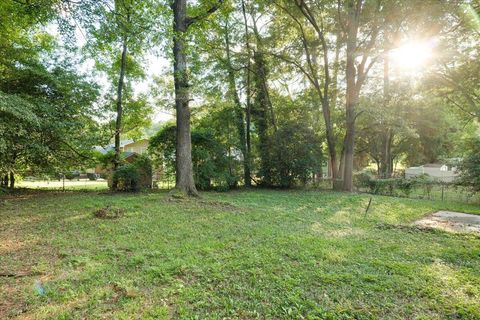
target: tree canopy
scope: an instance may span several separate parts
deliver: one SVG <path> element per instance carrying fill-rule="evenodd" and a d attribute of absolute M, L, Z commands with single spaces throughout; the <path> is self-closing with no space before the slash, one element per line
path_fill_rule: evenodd
<path fill-rule="evenodd" d="M 152 135 L 150 151 L 175 176 L 178 191 L 196 195 L 196 189 L 217 186 L 238 186 L 291 187 L 330 179 L 333 188 L 351 191 L 354 172 L 373 167 L 380 179 L 402 174 L 400 168 L 463 158 L 474 145 L 467 142 L 477 136 L 480 111 L 479 62 L 480 22 L 478 1 L 439 2 L 435 1 L 295 0 L 211 0 L 197 1 L 175 0 L 105 0 L 95 1 L 43 0 L 21 1 L 6 0 L 0 6 L 0 39 L 0 172 L 4 174 L 40 170 L 58 171 L 90 161 L 92 146 L 115 140 L 114 170 L 120 165 L 120 141 L 125 138 L 140 139 Z M 158 112 L 174 113 L 176 124 L 158 125 Z"/>

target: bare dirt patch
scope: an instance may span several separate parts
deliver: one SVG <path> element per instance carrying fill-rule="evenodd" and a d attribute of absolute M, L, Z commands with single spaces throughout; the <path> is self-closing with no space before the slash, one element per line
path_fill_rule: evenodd
<path fill-rule="evenodd" d="M 94 217 L 102 219 L 117 219 L 123 217 L 125 213 L 125 210 L 121 208 L 118 208 L 110 206 L 105 207 L 97 210 L 93 212 Z"/>
<path fill-rule="evenodd" d="M 458 232 L 475 233 L 480 234 L 480 215 L 469 214 L 457 212 L 445 211 L 439 211 L 432 214 L 414 222 L 413 224 L 420 227 L 427 228 L 441 229 L 442 230 L 452 232 Z"/>

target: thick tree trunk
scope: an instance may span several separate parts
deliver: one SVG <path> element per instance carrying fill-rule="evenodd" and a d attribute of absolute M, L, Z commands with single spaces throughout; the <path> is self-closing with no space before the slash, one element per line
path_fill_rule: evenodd
<path fill-rule="evenodd" d="M 338 180 L 341 180 L 343 183 L 343 179 L 345 164 L 345 148 L 343 147 L 340 153 L 340 159 L 338 167 Z M 342 187 L 343 189 L 343 184 Z M 341 188 L 340 189 L 341 191 Z"/>
<path fill-rule="evenodd" d="M 10 186 L 9 184 L 10 189 L 12 189 L 13 190 L 15 186 L 15 177 L 13 172 L 11 170 L 10 175 L 10 179 L 9 177 Z"/>
<path fill-rule="evenodd" d="M 393 172 L 392 159 L 392 150 L 393 134 L 392 129 L 389 128 L 385 130 L 383 137 L 381 137 L 382 141 L 382 152 L 380 160 L 380 178 L 390 178 Z"/>
<path fill-rule="evenodd" d="M 257 128 L 258 128 L 259 143 L 260 157 L 260 174 L 262 177 L 262 184 L 266 186 L 271 186 L 272 182 L 271 162 L 270 155 L 270 141 L 268 133 L 269 122 L 268 119 L 269 106 L 265 84 L 266 80 L 266 68 L 264 58 L 262 53 L 257 51 L 258 52 L 254 52 L 255 72 L 255 79 L 254 77 L 255 89 L 254 113 L 255 117 L 254 120 Z"/>
<path fill-rule="evenodd" d="M 337 160 L 337 155 L 335 138 L 332 123 L 329 112 L 328 113 L 328 119 L 325 118 L 325 123 L 329 125 L 326 126 L 327 130 L 327 141 L 329 148 L 330 157 L 334 157 L 333 161 L 334 165 L 332 177 L 333 181 L 333 189 L 338 191 L 343 188 L 342 181 L 343 183 L 343 174 L 344 154 L 343 149 L 340 155 L 340 161 Z M 329 97 L 329 103 L 330 105 L 325 108 L 328 110 L 335 110 L 337 102 L 338 92 L 338 80 L 340 52 L 342 44 L 340 30 L 338 30 L 336 35 L 335 48 L 335 55 L 333 67 L 333 71 L 330 85 L 329 86 L 329 92 L 326 93 Z M 328 143 L 330 139 L 332 142 Z M 325 112 L 323 112 L 325 117 Z"/>
<path fill-rule="evenodd" d="M 115 147 L 114 170 L 118 168 L 120 162 L 121 150 L 120 145 L 123 108 L 122 100 L 124 83 L 125 73 L 126 68 L 127 46 L 127 40 L 125 37 L 123 40 L 122 49 L 121 62 L 119 79 L 117 89 L 116 113 L 117 113 L 116 117 L 115 132 Z"/>
<path fill-rule="evenodd" d="M 358 103 L 358 96 L 356 78 L 355 56 L 357 43 L 358 21 L 356 6 L 356 2 L 352 0 L 347 3 L 348 8 L 347 27 L 347 42 L 346 81 L 346 134 L 344 142 L 345 156 L 344 165 L 343 186 L 343 190 L 351 192 L 353 189 L 353 163 L 354 153 L 355 131 L 355 108 Z"/>
<path fill-rule="evenodd" d="M 174 62 L 175 103 L 176 111 L 176 189 L 189 195 L 198 195 L 193 176 L 192 154 L 190 121 L 189 96 L 189 87 L 188 80 L 185 35 L 188 26 L 187 23 L 186 0 L 175 0 L 172 6 L 174 17 L 174 22 L 173 26 L 174 30 L 173 46 Z"/>
<path fill-rule="evenodd" d="M 380 168 L 380 178 L 391 178 L 393 170 L 392 163 L 392 157 L 391 153 L 393 138 L 393 132 L 389 125 L 387 120 L 386 124 L 387 128 L 383 134 L 382 141 L 382 154 Z M 384 95 L 384 107 L 386 111 L 390 100 L 389 62 L 388 54 L 385 54 L 383 61 L 384 61 L 384 81 L 383 85 L 384 85 L 383 91 Z"/>
<path fill-rule="evenodd" d="M 5 175 L 2 180 L 2 184 L 4 187 L 8 187 L 9 183 L 9 177 L 8 173 L 6 174 Z"/>
<path fill-rule="evenodd" d="M 330 115 L 330 109 L 328 101 L 323 101 L 322 105 L 322 109 L 326 128 L 326 133 L 327 145 L 330 159 L 332 167 L 332 178 L 334 189 L 336 189 L 336 182 L 338 179 L 338 162 L 336 148 L 336 141 L 334 132 L 333 125 Z"/>
<path fill-rule="evenodd" d="M 246 82 L 246 147 L 248 156 L 246 160 L 248 165 L 248 180 L 249 181 L 245 180 L 245 186 L 250 188 L 251 184 L 251 172 L 252 168 L 251 153 L 251 54 L 249 38 L 248 26 L 248 22 L 246 12 L 245 4 L 244 0 L 242 0 L 242 10 L 244 22 L 245 32 L 245 44 L 247 51 L 247 55 Z M 247 173 L 245 173 L 245 177 L 247 177 Z"/>
<path fill-rule="evenodd" d="M 225 39 L 226 49 L 228 77 L 229 89 L 231 95 L 233 99 L 236 121 L 237 130 L 239 138 L 240 149 L 242 153 L 243 158 L 243 162 L 244 176 L 245 186 L 250 186 L 250 182 L 251 178 L 250 173 L 249 155 L 247 145 L 245 128 L 244 117 L 243 113 L 244 113 L 236 87 L 235 76 L 234 71 L 231 60 L 230 43 L 229 33 L 228 26 L 228 20 L 227 23 L 225 33 Z"/>
<path fill-rule="evenodd" d="M 251 95 L 250 84 L 251 86 L 250 79 L 250 70 L 247 70 L 247 86 L 246 91 L 247 95 L 246 110 L 246 142 L 247 154 L 248 156 L 246 160 L 247 160 L 248 166 L 248 177 L 249 177 L 248 181 L 245 181 L 245 186 L 250 188 L 251 184 L 251 172 L 252 168 L 251 153 L 251 100 L 250 93 Z M 245 173 L 245 178 L 247 175 L 247 173 Z M 248 65 L 249 65 L 250 68 L 250 62 Z"/>

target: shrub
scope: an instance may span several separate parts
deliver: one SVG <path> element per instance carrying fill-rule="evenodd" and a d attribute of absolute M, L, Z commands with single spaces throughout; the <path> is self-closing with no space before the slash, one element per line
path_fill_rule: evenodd
<path fill-rule="evenodd" d="M 406 197 L 409 197 L 413 189 L 416 184 L 416 180 L 412 179 L 398 179 L 397 184 L 398 187 L 403 193 Z"/>
<path fill-rule="evenodd" d="M 431 177 L 427 174 L 423 174 L 418 176 L 413 179 L 415 184 L 424 188 L 424 194 L 426 194 L 428 198 L 430 198 L 431 192 L 434 186 L 438 184 L 439 184 L 439 182 Z"/>
<path fill-rule="evenodd" d="M 457 182 L 458 185 L 464 186 L 468 188 L 474 192 L 480 192 L 480 138 L 475 138 L 468 141 L 468 149 L 467 153 L 464 158 L 460 161 L 459 166 L 459 170 L 460 176 Z"/>
<path fill-rule="evenodd" d="M 133 163 L 129 164 L 128 163 L 121 166 L 114 171 L 112 175 L 112 180 L 111 187 L 117 191 L 137 191 L 143 188 L 150 188 L 152 181 L 152 173 L 153 171 L 151 161 L 146 155 L 142 155 L 137 157 L 137 158 Z"/>
<path fill-rule="evenodd" d="M 68 173 L 65 173 L 65 178 L 69 180 L 73 180 L 75 177 L 74 173 L 70 172 L 66 172 Z"/>
<path fill-rule="evenodd" d="M 273 144 L 271 147 L 272 152 L 269 161 L 271 181 L 266 181 L 272 185 L 287 188 L 300 184 L 305 185 L 312 175 L 319 172 L 321 165 L 322 155 L 320 145 L 322 145 L 312 129 L 305 127 L 303 124 L 290 121 L 286 123 L 273 134 Z"/>
<path fill-rule="evenodd" d="M 370 188 L 370 181 L 374 179 L 373 175 L 366 171 L 362 171 L 354 174 L 353 182 L 356 189 L 361 189 Z"/>
<path fill-rule="evenodd" d="M 194 178 L 197 189 L 204 190 L 215 188 L 222 190 L 226 190 L 235 187 L 238 183 L 238 179 L 235 170 L 237 163 L 233 156 L 229 156 L 228 148 L 217 139 L 213 131 L 207 128 L 193 128 L 191 133 L 192 143 L 192 157 Z M 164 167 L 164 176 L 169 177 L 175 175 L 175 143 L 176 129 L 174 125 L 168 125 L 163 128 L 153 137 L 150 140 L 149 152 L 153 155 L 156 165 Z"/>
<path fill-rule="evenodd" d="M 112 184 L 113 188 L 117 191 L 137 191 L 139 188 L 140 175 L 138 170 L 136 166 L 132 164 L 125 164 L 118 168 L 113 172 L 112 179 Z"/>
<path fill-rule="evenodd" d="M 134 162 L 133 164 L 137 171 L 139 176 L 138 184 L 140 188 L 151 188 L 152 182 L 152 178 L 153 170 L 152 163 L 149 157 L 145 155 L 140 155 Z"/>
<path fill-rule="evenodd" d="M 376 194 L 380 194 L 393 195 L 397 181 L 397 179 L 378 179 L 376 180 L 370 180 L 369 185 L 370 183 L 370 188 L 372 193 Z"/>

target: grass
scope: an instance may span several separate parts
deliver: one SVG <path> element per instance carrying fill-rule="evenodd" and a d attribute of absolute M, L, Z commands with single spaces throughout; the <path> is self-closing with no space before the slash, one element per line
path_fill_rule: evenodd
<path fill-rule="evenodd" d="M 106 180 L 102 180 L 92 181 L 84 179 L 80 180 L 66 180 L 65 181 L 59 180 L 53 180 L 49 181 L 45 180 L 37 181 L 25 181 L 27 180 L 19 181 L 16 185 L 20 188 L 24 188 L 42 190 L 63 190 L 64 187 L 67 191 L 96 190 L 107 190 L 108 188 Z"/>
<path fill-rule="evenodd" d="M 379 194 L 390 196 L 413 198 L 414 199 L 424 199 L 438 201 L 465 203 L 480 205 L 480 193 L 475 193 L 464 187 L 452 185 L 445 185 L 435 184 L 430 186 L 430 190 L 427 190 L 426 186 L 419 185 L 412 188 L 411 192 L 407 195 L 398 188 L 394 189 L 393 191 L 387 190 L 382 190 Z M 361 188 L 359 191 L 367 193 L 371 192 L 368 188 Z"/>
<path fill-rule="evenodd" d="M 0 277 L 0 319 L 17 316 L 27 319 L 170 319 L 303 319 L 480 319 L 480 237 L 472 235 L 420 230 L 409 226 L 410 222 L 439 209 L 455 210 L 480 214 L 480 207 L 465 204 L 375 196 L 369 213 L 365 216 L 369 195 L 324 192 L 255 190 L 225 193 L 203 193 L 201 199 L 187 200 L 171 199 L 163 192 L 113 195 L 90 192 L 62 194 L 47 192 L 6 199 L 0 204 L 0 272 L 22 275 L 18 277 Z M 107 206 L 123 211 L 119 218 L 98 219 L 92 213 Z M 46 289 L 43 295 L 39 287 Z"/>

